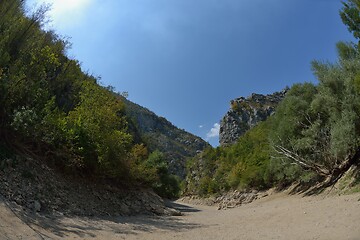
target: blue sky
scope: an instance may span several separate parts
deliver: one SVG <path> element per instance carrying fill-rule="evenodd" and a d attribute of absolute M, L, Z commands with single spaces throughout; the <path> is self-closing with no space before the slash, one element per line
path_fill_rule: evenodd
<path fill-rule="evenodd" d="M 52 10 L 48 13 L 52 21 L 48 26 L 61 35 L 69 37 L 72 45 L 69 55 L 79 60 L 82 64 L 83 69 L 101 78 L 104 85 L 112 85 L 120 92 L 125 91 L 129 92 L 129 99 L 145 107 L 166 118 L 175 125 L 205 139 L 215 146 L 218 144 L 218 123 L 229 108 L 229 100 L 242 96 L 247 96 L 254 92 L 265 94 L 280 90 L 297 82 L 315 81 L 311 71 L 310 62 L 315 59 L 334 62 L 336 58 L 335 43 L 341 40 L 353 40 L 342 23 L 338 13 L 341 7 L 341 0 L 46 0 L 52 3 Z M 30 0 L 27 5 L 39 4 L 45 0 Z"/>

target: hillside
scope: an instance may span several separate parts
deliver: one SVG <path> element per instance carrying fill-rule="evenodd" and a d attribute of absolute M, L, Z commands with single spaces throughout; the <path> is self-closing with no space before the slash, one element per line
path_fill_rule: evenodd
<path fill-rule="evenodd" d="M 15 206 L 20 208 L 27 214 L 37 213 L 42 214 L 62 215 L 69 216 L 113 216 L 136 215 L 140 214 L 145 215 L 161 215 L 172 214 L 170 209 L 166 208 L 163 200 L 148 187 L 134 186 L 124 186 L 120 183 L 105 179 L 101 180 L 97 179 L 66 174 L 38 159 L 27 157 L 14 156 L 10 158 L 7 158 L 4 162 L 0 161 L 2 170 L 0 170 L 0 200 L 11 203 Z"/>
<path fill-rule="evenodd" d="M 169 166 L 173 173 L 183 177 L 186 158 L 194 155 L 208 145 L 203 140 L 176 128 L 171 123 L 140 107 L 127 101 L 113 92 L 111 88 L 100 85 L 100 79 L 83 71 L 79 62 L 67 55 L 70 43 L 53 31 L 44 29 L 47 7 L 43 6 L 32 12 L 27 12 L 25 2 L 20 0 L 0 1 L 0 157 L 1 195 L 29 209 L 32 205 L 41 206 L 44 211 L 61 208 L 77 214 L 77 209 L 91 214 L 94 208 L 103 213 L 110 206 L 114 208 L 113 212 L 134 214 L 153 212 L 153 207 L 163 205 L 159 197 L 176 198 L 180 192 L 179 179 L 169 172 Z M 150 203 L 154 200 L 154 206 L 142 207 L 137 211 L 130 207 L 137 202 L 140 206 L 143 198 Z M 95 204 L 93 208 L 80 200 L 87 199 Z M 108 202 L 101 197 L 109 195 Z M 110 186 L 112 190 L 103 192 Z M 40 168 L 44 170 L 43 176 Z"/>
<path fill-rule="evenodd" d="M 136 130 L 139 134 L 140 139 L 145 142 L 150 151 L 158 150 L 164 154 L 165 158 L 169 165 L 169 171 L 174 174 L 182 178 L 184 178 L 186 174 L 185 169 L 187 159 L 194 156 L 206 148 L 211 146 L 209 144 L 199 137 L 178 128 L 164 118 L 158 116 L 151 111 L 141 106 L 126 99 L 123 100 L 126 106 L 126 114 L 130 119 Z"/>

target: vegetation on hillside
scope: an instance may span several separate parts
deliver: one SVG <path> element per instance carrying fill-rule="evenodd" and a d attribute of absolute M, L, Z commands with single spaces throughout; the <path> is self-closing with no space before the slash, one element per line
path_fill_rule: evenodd
<path fill-rule="evenodd" d="M 182 179 L 184 179 L 186 175 L 186 162 L 189 157 L 195 156 L 197 152 L 202 150 L 210 146 L 209 144 L 200 138 L 178 128 L 164 118 L 159 116 L 147 109 L 132 102 L 127 99 L 123 99 L 126 107 L 126 115 L 127 115 L 130 128 L 135 129 L 141 139 L 146 145 L 149 151 L 153 151 L 160 150 L 163 154 L 163 158 L 167 161 L 169 168 L 169 172 L 178 176 Z"/>
<path fill-rule="evenodd" d="M 70 44 L 52 31 L 46 31 L 41 28 L 47 8 L 43 7 L 30 15 L 25 13 L 23 0 L 0 1 L 0 137 L 2 141 L 0 155 L 5 158 L 5 153 L 11 151 L 45 160 L 63 169 L 82 174 L 94 178 L 107 178 L 112 179 L 124 185 L 132 185 L 153 186 L 162 196 L 173 197 L 178 193 L 178 182 L 168 174 L 164 158 L 158 153 L 148 153 L 146 146 L 134 141 L 135 130 L 130 129 L 125 112 L 125 107 L 121 97 L 98 84 L 98 79 L 82 71 L 79 62 L 68 57 L 66 52 Z"/>
<path fill-rule="evenodd" d="M 204 195 L 213 194 L 232 189 L 245 188 L 258 188 L 262 189 L 268 187 L 267 172 L 270 162 L 270 146 L 268 141 L 269 127 L 268 122 L 263 122 L 243 135 L 236 144 L 228 147 L 209 148 L 188 162 L 188 174 L 186 191 L 189 193 Z"/>
<path fill-rule="evenodd" d="M 337 44 L 338 59 L 336 63 L 313 61 L 312 68 L 318 80 L 318 84 L 305 83 L 292 86 L 285 98 L 278 106 L 274 115 L 258 126 L 250 130 L 234 145 L 230 147 L 206 150 L 191 161 L 188 167 L 187 192 L 205 195 L 217 193 L 231 189 L 261 188 L 279 185 L 287 185 L 295 181 L 306 182 L 314 182 L 323 181 L 324 187 L 337 181 L 351 165 L 358 164 L 360 156 L 360 47 L 358 43 L 349 43 L 341 42 Z M 360 40 L 360 0 L 350 0 L 343 3 L 343 7 L 340 13 L 342 19 L 357 40 Z"/>
<path fill-rule="evenodd" d="M 176 197 L 179 192 L 179 180 L 169 173 L 167 157 L 152 146 L 170 142 L 164 139 L 176 138 L 182 133 L 168 131 L 169 123 L 163 119 L 162 127 L 156 126 L 156 121 L 148 120 L 162 131 L 146 133 L 149 139 L 142 139 L 145 131 L 136 124 L 145 124 L 144 116 L 141 122 L 134 118 L 136 114 L 127 114 L 124 99 L 98 83 L 98 79 L 82 71 L 79 62 L 67 56 L 68 42 L 52 31 L 42 30 L 46 6 L 27 16 L 24 7 L 24 0 L 0 0 L 0 140 L 0 171 L 5 165 L 3 161 L 14 153 L 41 159 L 65 171 L 93 178 L 107 178 L 122 185 L 151 187 L 163 197 Z M 203 195 L 214 194 L 232 189 L 256 188 L 262 189 L 277 185 L 286 185 L 296 181 L 307 182 L 323 181 L 327 184 L 335 183 L 350 166 L 359 163 L 360 151 L 360 44 L 339 42 L 337 46 L 339 58 L 336 63 L 313 61 L 312 66 L 319 84 L 303 83 L 292 86 L 272 117 L 249 131 L 234 145 L 222 148 L 209 148 L 188 162 L 187 192 Z M 360 40 L 360 0 L 344 1 L 340 16 L 356 39 Z M 178 139 L 172 139 L 171 150 L 177 151 L 177 155 L 186 156 L 182 150 L 197 152 L 189 145 L 205 146 L 197 138 L 189 137 L 177 147 Z"/>

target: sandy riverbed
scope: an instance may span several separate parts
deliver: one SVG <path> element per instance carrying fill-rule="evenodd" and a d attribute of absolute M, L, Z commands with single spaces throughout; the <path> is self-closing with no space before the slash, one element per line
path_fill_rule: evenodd
<path fill-rule="evenodd" d="M 15 214 L 1 201 L 0 206 L 0 239 L 130 239 L 162 240 L 175 239 L 197 240 L 195 239 L 217 240 L 222 239 L 226 240 L 275 239 L 294 239 L 360 240 L 360 193 L 342 196 L 320 196 L 303 197 L 296 195 L 287 195 L 283 193 L 277 193 L 249 204 L 237 208 L 219 211 L 216 207 L 198 206 L 175 202 L 174 206 L 183 211 L 184 216 L 176 217 L 135 217 L 103 218 L 68 218 L 64 217 L 24 216 L 21 211 Z"/>

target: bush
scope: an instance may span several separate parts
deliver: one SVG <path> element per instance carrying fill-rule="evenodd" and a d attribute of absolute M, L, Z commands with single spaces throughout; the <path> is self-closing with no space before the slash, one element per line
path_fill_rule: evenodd
<path fill-rule="evenodd" d="M 168 165 L 165 159 L 163 154 L 159 151 L 155 151 L 148 156 L 148 157 L 144 162 L 140 163 L 140 168 L 147 170 L 142 172 L 148 175 L 142 178 L 146 178 L 148 182 L 156 193 L 162 197 L 169 198 L 175 198 L 179 197 L 180 191 L 180 182 L 181 182 L 180 178 L 176 176 L 169 173 L 168 169 Z"/>
<path fill-rule="evenodd" d="M 268 168 L 270 161 L 270 145 L 268 137 L 270 122 L 266 121 L 253 128 L 240 138 L 237 143 L 229 147 L 219 147 L 215 149 L 208 149 L 191 160 L 188 166 L 187 192 L 202 195 L 216 194 L 231 189 L 240 189 L 251 188 L 262 189 L 272 185 L 271 178 L 265 176 L 269 173 Z M 189 174 L 195 172 L 195 175 Z M 199 181 L 198 185 L 195 181 Z"/>

